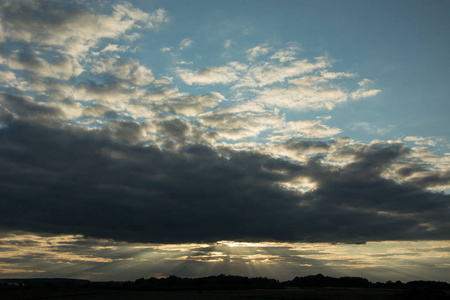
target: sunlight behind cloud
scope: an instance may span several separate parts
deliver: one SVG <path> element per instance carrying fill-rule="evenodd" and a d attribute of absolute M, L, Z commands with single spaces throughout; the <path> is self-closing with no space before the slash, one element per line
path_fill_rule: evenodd
<path fill-rule="evenodd" d="M 412 242 L 408 241 L 396 242 L 379 242 L 344 244 L 314 243 L 245 242 L 239 241 L 220 241 L 209 244 L 151 244 L 127 243 L 86 238 L 79 235 L 40 235 L 24 233 L 17 233 L 1 236 L 2 258 L 12 262 L 0 264 L 0 276 L 12 274 L 31 274 L 46 277 L 54 270 L 59 270 L 61 275 L 98 280 L 113 278 L 125 280 L 133 280 L 140 276 L 149 277 L 156 273 L 166 277 L 176 270 L 180 273 L 188 272 L 188 267 L 205 271 L 196 276 L 207 276 L 212 269 L 218 274 L 225 271 L 246 276 L 264 276 L 280 278 L 285 280 L 317 273 L 327 273 L 334 276 L 346 275 L 367 277 L 371 280 L 385 280 L 386 277 L 380 277 L 380 272 L 386 272 L 397 279 L 404 280 L 412 280 L 430 276 L 431 269 L 425 269 L 420 272 L 411 272 L 418 265 L 428 264 L 440 268 L 444 273 L 450 266 L 442 261 L 449 260 L 450 243 L 442 241 Z"/>

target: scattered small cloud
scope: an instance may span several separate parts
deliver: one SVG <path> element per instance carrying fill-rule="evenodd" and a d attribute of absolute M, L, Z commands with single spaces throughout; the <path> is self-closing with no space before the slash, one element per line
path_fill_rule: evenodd
<path fill-rule="evenodd" d="M 435 142 L 432 138 L 428 138 L 416 136 L 408 136 L 404 138 L 404 141 L 408 142 L 412 142 L 416 145 L 422 146 L 423 145 L 434 147 L 437 145 L 436 140 Z"/>
<path fill-rule="evenodd" d="M 356 122 L 351 126 L 351 130 L 355 131 L 358 130 L 362 130 L 368 133 L 373 134 L 383 135 L 391 131 L 395 126 L 393 125 L 384 126 L 382 127 L 376 124 L 368 122 Z"/>
<path fill-rule="evenodd" d="M 183 50 L 188 48 L 193 44 L 193 40 L 189 39 L 190 38 L 186 38 L 182 40 L 179 45 L 179 50 Z"/>
<path fill-rule="evenodd" d="M 223 45 L 225 49 L 231 48 L 229 47 L 232 45 L 233 41 L 230 39 L 229 39 L 225 41 Z"/>
<path fill-rule="evenodd" d="M 180 65 L 192 65 L 193 63 L 194 62 L 182 61 L 178 61 L 177 64 Z"/>
<path fill-rule="evenodd" d="M 353 92 L 350 95 L 352 99 L 357 100 L 363 98 L 372 97 L 380 93 L 381 91 L 382 90 L 374 89 L 368 89 L 368 88 L 373 82 L 368 79 L 364 79 L 357 84 L 361 87 L 360 88 Z"/>

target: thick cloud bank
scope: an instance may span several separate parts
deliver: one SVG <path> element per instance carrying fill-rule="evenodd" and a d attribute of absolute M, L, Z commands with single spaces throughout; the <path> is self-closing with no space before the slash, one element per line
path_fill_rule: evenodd
<path fill-rule="evenodd" d="M 330 168 L 321 163 L 320 158 L 313 158 L 301 165 L 254 152 L 244 151 L 216 151 L 204 145 L 189 145 L 176 152 L 162 151 L 155 147 L 130 146 L 118 143 L 97 132 L 67 128 L 50 128 L 33 123 L 12 121 L 0 130 L 0 196 L 2 209 L 0 215 L 3 229 L 59 233 L 79 233 L 88 236 L 143 242 L 182 242 L 228 240 L 254 240 L 351 242 L 355 241 L 378 240 L 446 239 L 449 230 L 448 213 L 449 195 L 424 191 L 412 185 L 400 184 L 379 176 L 384 168 L 407 153 L 408 149 L 401 145 L 374 144 L 355 151 L 356 161 L 341 168 Z M 284 188 L 281 183 L 291 181 L 298 177 L 305 177 L 317 184 L 316 190 L 300 192 Z"/>

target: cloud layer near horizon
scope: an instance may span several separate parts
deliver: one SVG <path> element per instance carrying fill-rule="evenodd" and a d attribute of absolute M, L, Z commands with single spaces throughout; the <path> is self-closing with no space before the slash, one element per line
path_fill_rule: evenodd
<path fill-rule="evenodd" d="M 0 234 L 0 248 L 2 252 L 2 261 L 0 265 L 0 276 L 10 276 L 14 274 L 18 277 L 37 276 L 47 278 L 63 275 L 67 278 L 83 278 L 97 281 L 112 280 L 135 280 L 142 277 L 157 277 L 173 275 L 184 277 L 200 277 L 215 274 L 237 274 L 255 277 L 265 276 L 282 280 L 290 280 L 296 276 L 303 276 L 320 273 L 336 276 L 362 276 L 374 281 L 399 280 L 406 281 L 422 279 L 437 280 L 448 280 L 449 265 L 441 262 L 448 261 L 450 247 L 448 241 L 416 242 L 378 242 L 362 244 L 300 243 L 282 243 L 272 242 L 256 243 L 225 241 L 208 243 L 172 244 L 124 243 L 111 240 L 86 238 L 79 235 L 40 235 L 20 232 Z M 435 273 L 437 267 L 441 272 Z"/>
<path fill-rule="evenodd" d="M 338 105 L 377 95 L 381 91 L 370 88 L 371 81 L 349 72 L 333 72 L 331 63 L 324 57 L 299 58 L 301 47 L 289 45 L 279 50 L 263 45 L 246 50 L 247 60 L 196 69 L 175 67 L 172 74 L 187 85 L 211 89 L 206 93 L 184 92 L 171 76 L 155 76 L 150 68 L 134 58 L 120 56 L 124 52 L 133 53 L 123 42 L 133 43 L 144 30 L 154 30 L 168 22 L 167 12 L 161 9 L 148 14 L 125 3 L 102 9 L 87 3 L 81 5 L 55 1 L 22 1 L 5 1 L 1 6 L 0 49 L 0 77 L 2 88 L 0 96 L 0 228 L 5 231 L 16 230 L 61 234 L 67 233 L 132 242 L 178 243 L 222 240 L 334 242 L 449 239 L 449 195 L 433 191 L 450 185 L 449 156 L 439 157 L 429 151 L 424 137 L 409 137 L 404 140 L 363 143 L 347 138 L 332 138 L 343 130 L 325 124 L 327 118 L 287 121 L 284 110 L 332 110 Z M 181 41 L 178 52 L 190 47 L 195 41 L 188 38 Z M 230 95 L 221 94 L 215 87 L 225 85 L 230 88 Z M 416 147 L 408 148 L 404 142 L 414 142 Z"/>

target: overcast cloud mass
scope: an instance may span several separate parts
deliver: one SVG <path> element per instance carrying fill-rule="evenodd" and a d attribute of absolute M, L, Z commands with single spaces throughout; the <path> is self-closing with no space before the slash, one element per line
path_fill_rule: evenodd
<path fill-rule="evenodd" d="M 310 55 L 299 40 L 274 41 L 260 40 L 247 47 L 232 36 L 213 43 L 222 48 L 213 61 L 203 57 L 199 33 L 172 40 L 167 37 L 176 19 L 164 5 L 150 9 L 130 2 L 52 1 L 0 1 L 0 226 L 4 256 L 2 274 L 24 274 L 26 267 L 11 268 L 21 260 L 8 252 L 19 235 L 30 237 L 70 237 L 68 243 L 81 254 L 81 261 L 102 264 L 120 259 L 110 253 L 97 261 L 76 243 L 83 239 L 93 247 L 117 247 L 121 245 L 192 244 L 186 263 L 213 261 L 214 252 L 220 262 L 235 260 L 218 241 L 271 242 L 274 248 L 269 256 L 244 257 L 255 253 L 239 253 L 242 265 L 251 260 L 284 260 L 303 255 L 289 243 L 357 243 L 395 241 L 442 241 L 444 250 L 450 231 L 450 171 L 449 136 L 400 135 L 384 137 L 396 125 L 386 124 L 382 127 L 368 121 L 355 122 L 350 126 L 333 122 L 333 114 L 347 110 L 349 115 L 358 114 L 357 106 L 379 101 L 384 92 L 377 80 L 346 67 L 325 50 Z M 353 130 L 365 131 L 367 139 L 352 138 Z M 148 51 L 143 48 L 145 39 L 151 39 L 155 45 Z M 312 266 L 305 258 L 288 262 Z M 40 255 L 49 255 L 55 250 L 43 249 Z M 108 240 L 104 246 L 96 244 Z"/>

